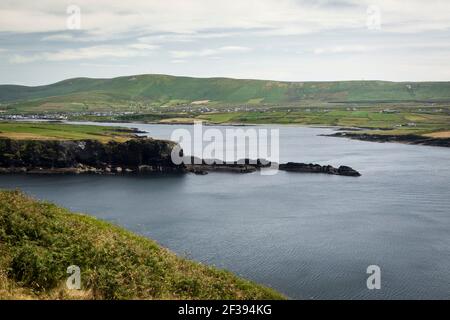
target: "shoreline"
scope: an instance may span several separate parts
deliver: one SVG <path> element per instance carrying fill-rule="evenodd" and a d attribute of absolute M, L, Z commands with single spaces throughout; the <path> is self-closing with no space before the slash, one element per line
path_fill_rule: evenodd
<path fill-rule="evenodd" d="M 411 145 L 415 145 L 450 148 L 450 138 L 436 138 L 418 135 L 411 134 L 403 135 L 390 135 L 376 134 L 358 133 L 350 132 L 344 131 L 346 132 L 337 132 L 332 134 L 326 135 L 321 135 L 321 136 L 341 138 L 345 138 L 350 139 L 363 141 L 383 143 L 399 143 Z"/>
<path fill-rule="evenodd" d="M 71 167 L 35 167 L 31 166 L 9 167 L 0 167 L 0 175 L 10 174 L 43 175 L 76 175 L 85 174 L 109 176 L 128 175 L 140 175 L 171 174 L 182 175 L 191 173 L 197 175 L 206 175 L 212 172 L 217 172 L 237 174 L 245 174 L 257 172 L 266 169 L 300 173 L 323 174 L 356 177 L 362 176 L 359 172 L 348 166 L 341 166 L 337 168 L 330 165 L 322 165 L 310 163 L 302 163 L 290 162 L 276 165 L 276 169 L 271 168 L 271 163 L 262 165 L 260 160 L 252 162 L 247 159 L 244 163 L 237 162 L 231 163 L 217 163 L 207 164 L 204 159 L 201 164 L 188 164 L 178 167 L 143 165 L 137 167 L 115 166 L 98 167 L 82 165 Z"/>
<path fill-rule="evenodd" d="M 265 123 L 250 124 L 238 123 L 214 123 L 201 121 L 204 126 L 231 127 L 243 127 L 266 126 L 289 127 L 319 128 L 338 131 L 330 134 L 321 134 L 317 136 L 344 138 L 363 141 L 383 143 L 399 143 L 412 145 L 416 145 L 440 147 L 450 147 L 450 138 L 436 138 L 423 135 L 410 134 L 400 135 L 357 133 L 366 130 L 383 130 L 387 131 L 390 129 L 361 127 L 339 126 L 313 125 L 303 124 L 287 124 Z M 42 122 L 72 124 L 99 125 L 113 124 L 111 125 L 124 124 L 159 125 L 166 125 L 170 126 L 185 125 L 194 126 L 193 122 L 167 123 L 136 121 L 101 121 L 83 120 L 79 121 L 61 120 L 28 119 L 17 121 L 34 122 Z M 150 132 L 130 127 L 129 131 L 135 134 L 147 134 Z M 139 138 L 143 136 L 136 136 Z"/>
<path fill-rule="evenodd" d="M 377 129 L 362 127 L 336 126 L 317 125 L 295 124 L 277 124 L 273 123 L 261 124 L 220 123 L 220 124 L 209 123 L 202 123 L 206 126 L 216 126 L 220 127 L 235 126 L 268 126 L 291 127 L 320 128 L 339 131 L 331 134 L 322 134 L 318 136 L 345 138 L 363 141 L 383 143 L 398 143 L 423 146 L 443 147 L 445 148 L 450 147 L 450 138 L 436 138 L 412 134 L 400 135 L 382 135 L 378 134 L 356 133 L 365 130 L 389 130 L 387 129 Z M 131 121 L 121 122 L 71 121 L 64 121 L 64 123 L 93 123 L 116 124 L 122 123 L 127 124 L 138 124 L 161 125 L 193 125 L 193 123 L 169 123 L 147 122 L 141 122 Z"/>
<path fill-rule="evenodd" d="M 121 142 L 112 141 L 105 143 L 94 140 L 19 140 L 7 138 L 0 138 L 0 147 L 2 153 L 0 157 L 0 173 L 53 174 L 137 174 L 160 173 L 193 173 L 201 176 L 212 171 L 247 173 L 268 169 L 312 173 L 321 173 L 346 176 L 360 176 L 359 172 L 347 166 L 334 167 L 329 165 L 325 165 L 290 162 L 281 164 L 263 159 L 241 159 L 231 162 L 225 162 L 219 159 L 207 159 L 184 155 L 183 150 L 175 142 L 150 138 L 136 138 Z M 177 152 L 182 158 L 180 163 L 175 164 L 172 159 L 173 152 Z"/>

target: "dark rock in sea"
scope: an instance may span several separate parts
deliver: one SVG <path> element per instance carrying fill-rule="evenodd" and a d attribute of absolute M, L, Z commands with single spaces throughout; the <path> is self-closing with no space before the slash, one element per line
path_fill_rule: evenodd
<path fill-rule="evenodd" d="M 188 172 L 196 173 L 196 171 L 205 172 L 213 171 L 220 172 L 248 173 L 254 172 L 266 165 L 267 161 L 261 159 L 255 160 L 243 159 L 238 161 L 232 162 L 225 162 L 221 160 L 217 159 L 202 159 L 197 157 L 191 156 L 193 157 L 187 157 L 184 159 L 184 163 Z"/>
<path fill-rule="evenodd" d="M 351 176 L 360 176 L 361 174 L 355 170 L 347 166 L 342 166 L 338 168 L 329 165 L 323 166 L 316 164 L 307 164 L 303 163 L 287 162 L 289 163 L 279 165 L 279 170 L 295 172 L 310 173 L 323 173 L 336 175 Z"/>
<path fill-rule="evenodd" d="M 338 173 L 339 175 L 350 176 L 361 176 L 361 174 L 357 171 L 350 167 L 346 166 L 340 166 L 338 169 Z"/>
<path fill-rule="evenodd" d="M 339 132 L 332 134 L 323 136 L 336 137 L 340 137 L 358 140 L 368 141 L 375 142 L 393 142 L 409 144 L 422 145 L 434 146 L 445 147 L 450 147 L 450 138 L 437 138 L 429 137 L 418 135 L 410 135 L 412 134 L 404 135 L 375 134 L 362 133 L 348 132 Z"/>
<path fill-rule="evenodd" d="M 189 159 L 189 161 L 186 165 L 187 171 L 195 173 L 199 171 L 203 172 L 214 171 L 230 172 L 245 173 L 249 173 L 257 171 L 263 168 L 269 167 L 273 164 L 271 162 L 263 159 L 254 160 L 244 159 L 234 162 L 228 162 L 224 163 L 220 160 L 202 159 L 196 158 Z M 328 165 L 322 166 L 318 164 L 310 164 L 289 162 L 287 163 L 278 165 L 279 170 L 295 172 L 310 173 L 321 173 L 346 176 L 359 176 L 362 174 L 348 166 L 342 166 L 338 168 Z"/>
<path fill-rule="evenodd" d="M 193 173 L 197 175 L 207 175 L 208 173 L 208 171 L 202 170 L 194 169 Z"/>
<path fill-rule="evenodd" d="M 276 164 L 264 159 L 244 159 L 234 162 L 226 162 L 216 159 L 203 159 L 192 157 L 184 157 L 184 163 L 177 165 L 172 162 L 172 153 L 176 146 L 182 158 L 183 152 L 175 142 L 145 138 L 140 139 L 133 139 L 122 143 L 118 142 L 103 143 L 93 140 L 68 141 L 24 140 L 0 139 L 0 173 L 67 174 L 78 174 L 82 173 L 99 174 L 134 174 L 157 173 L 182 173 L 191 172 L 198 175 L 204 175 L 211 171 L 222 172 L 251 173 Z M 280 164 L 278 169 L 288 171 L 314 173 L 322 173 L 351 176 L 360 176 L 358 172 L 349 167 L 344 166 L 337 168 L 315 164 L 295 163 L 291 162 L 286 164 Z"/>

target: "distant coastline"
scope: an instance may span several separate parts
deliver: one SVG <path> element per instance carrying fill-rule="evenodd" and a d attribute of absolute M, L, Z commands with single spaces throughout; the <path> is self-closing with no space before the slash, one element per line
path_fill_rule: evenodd
<path fill-rule="evenodd" d="M 450 138 L 437 138 L 415 135 L 401 135 L 379 134 L 370 134 L 366 133 L 350 132 L 347 131 L 343 132 L 339 132 L 323 136 L 333 137 L 346 138 L 358 140 L 383 143 L 387 142 L 392 143 L 399 143 L 417 145 L 431 146 L 440 147 L 450 147 Z"/>

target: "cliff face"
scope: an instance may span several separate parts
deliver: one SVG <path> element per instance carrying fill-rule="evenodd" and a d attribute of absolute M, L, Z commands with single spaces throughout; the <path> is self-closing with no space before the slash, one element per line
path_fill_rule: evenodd
<path fill-rule="evenodd" d="M 147 138 L 143 139 L 133 139 L 122 143 L 112 141 L 106 144 L 95 140 L 66 141 L 24 140 L 0 139 L 0 168 L 15 168 L 19 171 L 47 170 L 51 169 L 56 172 L 71 171 L 80 172 L 87 171 L 96 172 L 148 171 L 157 171 L 172 172 L 183 171 L 184 167 L 174 165 L 171 160 L 171 153 L 175 143 L 168 141 Z"/>
<path fill-rule="evenodd" d="M 270 166 L 270 162 L 264 165 L 261 159 L 252 164 L 249 159 L 239 162 L 219 164 L 215 162 L 207 165 L 206 160 L 200 159 L 199 164 L 188 164 L 176 165 L 172 162 L 171 155 L 176 143 L 169 141 L 146 138 L 140 138 L 122 142 L 113 142 L 103 143 L 96 140 L 80 140 L 76 141 L 68 140 L 22 140 L 0 139 L 0 173 L 95 173 L 99 174 L 120 173 L 137 173 L 168 172 L 181 173 L 192 172 L 198 174 L 205 174 L 210 171 L 218 171 L 244 173 L 254 172 L 266 166 Z M 350 176 L 360 176 L 359 172 L 349 167 L 343 166 L 336 168 L 329 166 L 299 163 L 279 164 L 279 170 L 309 173 L 321 173 Z"/>

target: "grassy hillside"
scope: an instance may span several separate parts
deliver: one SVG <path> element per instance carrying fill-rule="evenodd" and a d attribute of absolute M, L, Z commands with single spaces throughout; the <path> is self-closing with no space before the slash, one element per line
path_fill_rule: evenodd
<path fill-rule="evenodd" d="M 378 130 L 383 134 L 409 134 L 426 135 L 431 134 L 448 138 L 450 130 L 450 107 L 445 105 L 433 106 L 398 106 L 392 104 L 367 107 L 356 107 L 348 108 L 337 106 L 330 108 L 297 108 L 287 107 L 274 108 L 264 111 L 239 111 L 225 112 L 221 111 L 200 113 L 196 112 L 184 113 L 184 114 L 172 112 L 160 113 L 146 113 L 127 115 L 115 115 L 107 117 L 85 116 L 76 116 L 72 120 L 109 121 L 127 122 L 132 121 L 158 123 L 169 123 L 174 124 L 185 123 L 192 123 L 200 120 L 212 124 L 278 124 L 301 125 L 315 125 L 349 127 L 355 127 Z M 396 110 L 391 112 L 384 112 L 385 109 Z"/>
<path fill-rule="evenodd" d="M 46 86 L 30 87 L 10 85 L 0 85 L 0 103 L 7 104 L 10 109 L 21 111 L 72 111 L 117 110 L 127 107 L 134 102 L 158 105 L 165 104 L 169 105 L 209 100 L 209 104 L 249 104 L 253 105 L 268 104 L 291 104 L 308 102 L 352 102 L 385 101 L 450 101 L 450 82 L 398 83 L 378 81 L 303 82 L 283 82 L 259 80 L 243 80 L 224 78 L 196 78 L 161 75 L 139 75 L 106 79 L 99 79 L 79 78 L 67 80 Z"/>
<path fill-rule="evenodd" d="M 133 234 L 120 228 L 88 216 L 73 213 L 49 203 L 36 201 L 17 191 L 0 191 L 0 298 L 7 299 L 189 299 L 282 299 L 283 296 L 270 289 L 239 278 L 230 273 L 181 258 L 161 247 L 153 241 Z M 65 270 L 71 265 L 80 266 L 82 286 L 81 290 L 69 290 L 64 286 L 68 275 Z"/>
<path fill-rule="evenodd" d="M 399 108 L 399 111 L 394 113 L 383 113 L 381 108 L 361 108 L 356 111 L 351 111 L 336 108 L 325 111 L 321 110 L 310 110 L 298 109 L 286 111 L 256 112 L 216 113 L 212 113 L 202 114 L 196 118 L 214 123 L 239 123 L 258 124 L 269 123 L 307 125 L 319 125 L 349 127 L 356 127 L 372 129 L 380 129 L 389 134 L 425 134 L 443 131 L 450 131 L 450 108 L 444 108 L 439 112 L 425 110 L 409 109 Z"/>
<path fill-rule="evenodd" d="M 49 123 L 17 122 L 0 122 L 0 138 L 24 139 L 29 140 L 90 140 L 88 139 L 99 140 L 103 142 L 113 140 L 122 142 L 134 137 L 136 135 L 130 130 L 114 127 L 107 127 L 88 125 L 76 125 Z"/>

